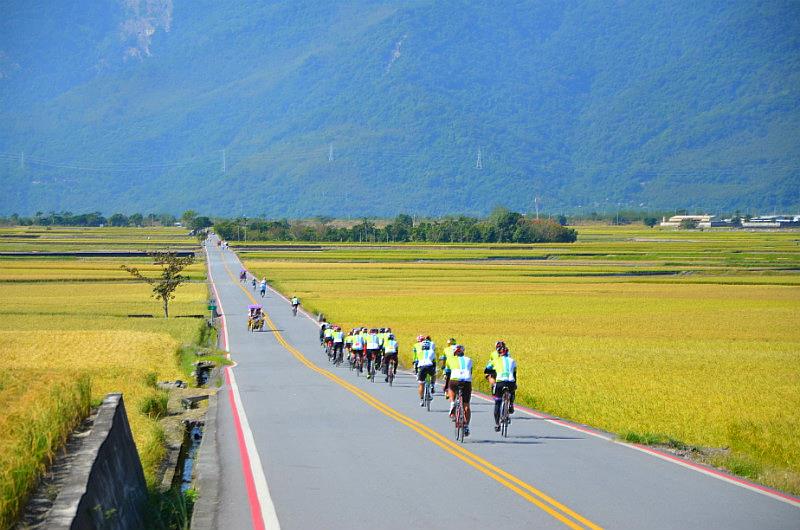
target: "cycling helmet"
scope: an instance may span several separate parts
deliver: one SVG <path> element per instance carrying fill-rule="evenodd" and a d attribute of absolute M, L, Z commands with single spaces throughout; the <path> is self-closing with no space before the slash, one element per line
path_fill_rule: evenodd
<path fill-rule="evenodd" d="M 334 327 L 335 331 L 341 331 L 341 327 L 337 325 L 337 326 Z"/>
<path fill-rule="evenodd" d="M 449 338 L 447 341 L 447 345 L 450 346 L 451 346 L 457 343 L 455 338 Z"/>
<path fill-rule="evenodd" d="M 425 338 L 425 340 L 431 341 L 432 340 L 430 335 L 427 335 Z"/>
<path fill-rule="evenodd" d="M 391 340 L 395 340 L 395 336 L 392 334 L 390 334 L 388 338 Z"/>
<path fill-rule="evenodd" d="M 426 338 L 424 335 L 418 335 L 416 338 L 417 342 L 422 342 L 427 339 Z"/>
<path fill-rule="evenodd" d="M 453 351 L 453 354 L 459 356 L 463 356 L 465 352 L 465 349 L 463 345 L 457 344 L 456 344 Z"/>
<path fill-rule="evenodd" d="M 500 340 L 496 342 L 495 347 L 496 351 L 500 352 L 502 350 L 506 348 L 506 345 L 504 341 Z"/>

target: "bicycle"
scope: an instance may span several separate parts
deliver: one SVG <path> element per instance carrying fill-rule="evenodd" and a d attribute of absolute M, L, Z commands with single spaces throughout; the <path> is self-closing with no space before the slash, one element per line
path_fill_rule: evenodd
<path fill-rule="evenodd" d="M 510 417 L 511 395 L 511 391 L 507 388 L 503 389 L 502 397 L 500 415 L 500 419 L 501 435 L 504 437 L 508 437 L 508 429 L 511 422 Z"/>
<path fill-rule="evenodd" d="M 294 305 L 293 303 L 292 308 L 293 317 L 294 316 L 296 317 L 298 310 L 298 305 Z"/>
<path fill-rule="evenodd" d="M 466 422 L 466 417 L 464 407 L 462 392 L 460 388 L 459 388 L 454 398 L 455 405 L 454 410 L 455 422 L 455 439 L 463 444 L 465 434 Z"/>
<path fill-rule="evenodd" d="M 334 362 L 332 342 L 326 339 L 325 344 L 325 352 L 328 358 L 329 362 Z"/>
<path fill-rule="evenodd" d="M 376 369 L 376 360 L 373 355 L 373 357 L 368 360 L 368 379 L 369 379 L 373 382 L 375 382 Z"/>
<path fill-rule="evenodd" d="M 343 362 L 343 348 L 340 346 L 334 348 L 334 365 L 337 366 L 341 365 Z"/>
<path fill-rule="evenodd" d="M 430 375 L 426 375 L 426 378 L 424 384 L 424 391 L 423 400 L 428 412 L 430 412 L 431 403 L 433 398 L 431 390 L 432 390 L 433 383 L 431 379 Z"/>
<path fill-rule="evenodd" d="M 395 367 L 394 362 L 390 362 L 388 363 L 387 372 L 387 377 L 389 386 L 392 386 L 395 375 Z"/>

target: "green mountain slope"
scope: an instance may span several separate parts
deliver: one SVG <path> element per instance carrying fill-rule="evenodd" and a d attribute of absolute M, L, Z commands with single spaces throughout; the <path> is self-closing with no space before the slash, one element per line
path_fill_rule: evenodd
<path fill-rule="evenodd" d="M 109 0 L 68 7 L 56 2 L 8 2 L 0 26 L 0 212 L 44 210 L 198 210 L 224 214 L 250 213 L 274 216 L 486 212 L 498 203 L 530 211 L 537 195 L 548 210 L 601 210 L 619 207 L 799 208 L 800 200 L 800 6 L 793 2 L 504 2 L 500 3 L 415 1 L 400 4 L 362 0 L 339 2 L 279 1 L 253 8 L 250 2 Z"/>

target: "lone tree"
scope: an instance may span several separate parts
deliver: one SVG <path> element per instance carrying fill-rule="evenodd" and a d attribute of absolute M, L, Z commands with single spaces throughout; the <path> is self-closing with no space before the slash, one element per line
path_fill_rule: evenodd
<path fill-rule="evenodd" d="M 136 278 L 153 286 L 153 297 L 162 300 L 165 318 L 168 318 L 168 305 L 170 300 L 175 298 L 175 291 L 179 285 L 189 280 L 189 277 L 181 274 L 184 268 L 194 263 L 194 256 L 179 257 L 175 252 L 161 251 L 147 253 L 154 259 L 154 264 L 161 266 L 162 270 L 160 277 L 153 278 L 145 276 L 135 267 L 131 267 L 124 265 L 120 266 Z"/>

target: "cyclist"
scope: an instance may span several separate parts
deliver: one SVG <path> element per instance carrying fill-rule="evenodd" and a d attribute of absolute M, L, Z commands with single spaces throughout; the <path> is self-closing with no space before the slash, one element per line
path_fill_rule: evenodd
<path fill-rule="evenodd" d="M 456 338 L 449 338 L 447 341 L 447 345 L 444 349 L 442 355 L 438 358 L 441 362 L 441 371 L 444 375 L 444 386 L 445 396 L 449 401 L 449 395 L 447 391 L 449 384 L 449 379 L 450 375 L 447 371 L 447 361 L 453 354 L 454 349 L 456 345 Z"/>
<path fill-rule="evenodd" d="M 324 321 L 320 324 L 319 337 L 320 345 L 324 347 L 324 338 L 325 332 L 327 328 L 330 325 L 326 322 Z"/>
<path fill-rule="evenodd" d="M 378 366 L 380 366 L 381 349 L 382 345 L 380 337 L 378 333 L 378 329 L 374 328 L 369 331 L 366 337 L 367 367 L 368 373 L 373 362 L 375 363 L 376 371 Z"/>
<path fill-rule="evenodd" d="M 495 361 L 503 350 L 507 350 L 505 342 L 502 340 L 498 340 L 495 345 L 495 350 L 490 355 L 489 360 L 487 364 L 491 364 Z M 495 377 L 491 372 L 485 376 L 492 387 L 492 392 L 495 384 Z"/>
<path fill-rule="evenodd" d="M 343 355 L 343 349 L 345 337 L 344 338 L 344 333 L 339 325 L 335 326 L 332 334 L 333 350 L 333 355 L 334 360 L 341 358 Z"/>
<path fill-rule="evenodd" d="M 351 341 L 352 355 L 354 356 L 354 360 L 358 366 L 359 372 L 363 372 L 363 356 L 365 344 L 365 341 L 360 329 L 358 329 L 353 332 Z"/>
<path fill-rule="evenodd" d="M 252 281 L 252 286 L 253 290 L 255 290 L 257 285 L 257 281 L 255 276 L 253 276 Z"/>
<path fill-rule="evenodd" d="M 472 359 L 466 356 L 463 345 L 456 345 L 451 356 L 447 361 L 447 371 L 450 371 L 448 392 L 451 403 L 450 410 L 450 416 L 454 419 L 455 410 L 455 397 L 458 391 L 461 391 L 466 423 L 464 430 L 464 437 L 469 436 L 469 425 L 471 417 L 471 411 L 470 404 L 472 388 Z"/>
<path fill-rule="evenodd" d="M 504 347 L 498 353 L 497 357 L 490 360 L 484 370 L 487 379 L 491 376 L 494 380 L 493 387 L 494 403 L 495 431 L 500 432 L 500 413 L 503 391 L 507 388 L 510 390 L 511 402 L 509 409 L 509 414 L 513 413 L 513 406 L 515 393 L 517 386 L 516 382 L 517 376 L 517 365 L 515 360 L 510 357 L 508 348 Z"/>
<path fill-rule="evenodd" d="M 246 280 L 247 273 L 245 269 L 241 269 L 240 271 L 240 275 L 239 276 L 240 282 L 244 283 Z"/>
<path fill-rule="evenodd" d="M 260 294 L 262 298 L 264 297 L 266 293 L 267 285 L 266 277 L 265 277 L 261 280 L 260 285 Z M 255 287 L 255 276 L 253 280 Z"/>
<path fill-rule="evenodd" d="M 421 335 L 417 337 L 417 343 L 413 346 L 415 370 L 417 371 L 418 387 L 418 392 L 420 400 L 420 406 L 426 406 L 423 398 L 424 390 L 424 386 L 426 383 L 426 378 L 429 374 L 431 379 L 430 387 L 432 396 L 435 390 L 436 361 L 435 350 L 432 343 L 427 336 Z"/>
<path fill-rule="evenodd" d="M 329 357 L 332 353 L 333 339 L 333 335 L 334 329 L 330 324 L 325 324 L 323 332 L 323 343 L 326 350 L 330 349 Z"/>
<path fill-rule="evenodd" d="M 394 372 L 396 373 L 398 364 L 398 344 L 393 334 L 389 334 L 387 340 L 383 343 L 384 359 L 384 363 L 386 367 L 386 375 L 385 382 L 388 382 L 388 369 L 390 365 L 393 365 Z"/>
<path fill-rule="evenodd" d="M 295 316 L 296 316 L 298 308 L 300 304 L 300 300 L 297 296 L 293 296 L 291 299 L 291 304 L 294 317 Z"/>
<path fill-rule="evenodd" d="M 350 359 L 352 354 L 353 334 L 354 330 L 352 330 L 344 337 L 344 348 L 347 353 L 348 360 Z"/>

